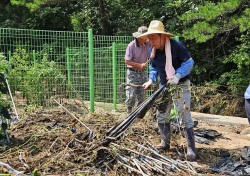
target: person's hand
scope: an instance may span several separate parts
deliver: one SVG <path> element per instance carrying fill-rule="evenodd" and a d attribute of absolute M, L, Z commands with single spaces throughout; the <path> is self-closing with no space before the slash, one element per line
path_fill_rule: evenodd
<path fill-rule="evenodd" d="M 141 63 L 140 66 L 140 70 L 144 70 L 147 66 L 147 63 Z"/>
<path fill-rule="evenodd" d="M 142 85 L 145 90 L 149 89 L 150 88 L 152 84 L 152 80 L 148 80 L 150 81 L 146 82 Z"/>
<path fill-rule="evenodd" d="M 173 85 L 177 85 L 179 81 L 179 78 L 176 76 L 175 75 L 172 79 L 168 80 L 167 84 Z"/>

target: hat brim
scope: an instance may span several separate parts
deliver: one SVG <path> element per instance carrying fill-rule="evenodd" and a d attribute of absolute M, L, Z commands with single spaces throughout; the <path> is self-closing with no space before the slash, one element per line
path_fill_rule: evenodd
<path fill-rule="evenodd" d="M 170 37 L 173 37 L 174 35 L 170 33 L 157 30 L 151 30 L 138 36 L 137 38 L 144 37 L 148 36 L 150 34 L 164 34 Z"/>
<path fill-rule="evenodd" d="M 142 34 L 138 32 L 134 32 L 132 35 L 134 36 L 132 37 L 138 38 L 141 34 L 142 36 Z"/>

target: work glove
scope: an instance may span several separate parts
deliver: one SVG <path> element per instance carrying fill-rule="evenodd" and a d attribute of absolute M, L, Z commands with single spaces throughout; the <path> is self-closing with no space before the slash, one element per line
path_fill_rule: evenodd
<path fill-rule="evenodd" d="M 146 82 L 142 85 L 145 90 L 149 89 L 151 86 L 153 82 L 151 81 L 153 80 L 148 80 L 150 81 Z"/>
<path fill-rule="evenodd" d="M 179 81 L 179 78 L 175 75 L 172 79 L 168 80 L 167 84 L 173 85 L 177 85 Z"/>

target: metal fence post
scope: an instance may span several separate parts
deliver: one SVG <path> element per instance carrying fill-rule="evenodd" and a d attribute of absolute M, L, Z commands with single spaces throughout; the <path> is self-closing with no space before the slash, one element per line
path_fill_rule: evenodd
<path fill-rule="evenodd" d="M 12 55 L 11 51 L 8 51 L 8 65 L 7 69 L 10 70 L 11 68 L 11 63 L 10 62 Z"/>
<path fill-rule="evenodd" d="M 33 51 L 33 57 L 34 67 L 36 64 L 36 54 L 34 49 Z"/>
<path fill-rule="evenodd" d="M 68 87 L 67 85 L 68 89 L 69 97 L 71 97 L 71 95 L 69 87 L 71 87 L 71 73 L 70 58 L 69 53 L 69 49 L 67 46 L 66 51 L 66 55 L 67 69 L 67 73 Z"/>
<path fill-rule="evenodd" d="M 90 84 L 90 92 L 89 90 L 90 94 L 90 112 L 94 112 L 94 63 L 93 46 L 93 33 L 92 29 L 89 29 L 88 33 L 88 37 L 89 51 L 89 68 Z"/>
<path fill-rule="evenodd" d="M 11 55 L 11 51 L 8 51 L 8 61 L 10 61 Z"/>
<path fill-rule="evenodd" d="M 113 72 L 112 70 L 113 74 L 112 72 L 113 76 L 113 106 L 115 111 L 117 107 L 116 108 L 117 102 L 116 103 L 117 96 L 117 91 L 116 84 L 117 86 L 117 81 L 116 74 L 117 76 L 116 69 L 116 64 L 117 66 L 116 57 L 116 45 L 114 41 L 112 44 L 112 66 Z"/>

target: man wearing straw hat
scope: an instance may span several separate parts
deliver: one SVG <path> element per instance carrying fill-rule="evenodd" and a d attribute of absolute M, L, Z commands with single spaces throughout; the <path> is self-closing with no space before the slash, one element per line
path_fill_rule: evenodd
<path fill-rule="evenodd" d="M 158 127 L 160 132 L 161 142 L 157 147 L 159 149 L 165 149 L 165 150 L 170 148 L 170 112 L 172 105 L 171 101 L 166 101 L 168 99 L 172 99 L 178 112 L 179 118 L 182 120 L 187 140 L 187 159 L 192 161 L 196 158 L 196 154 L 194 133 L 193 128 L 194 124 L 191 118 L 190 107 L 191 92 L 190 89 L 190 77 L 189 73 L 193 66 L 194 62 L 187 49 L 182 43 L 177 41 L 170 38 L 174 35 L 165 31 L 163 23 L 161 21 L 153 20 L 148 27 L 148 31 L 140 36 L 141 37 L 147 36 L 152 47 L 148 50 L 148 54 L 150 58 L 149 75 L 149 81 L 143 84 L 144 89 L 147 89 L 151 87 L 152 83 L 156 82 L 158 75 L 160 78 L 160 86 L 167 84 L 172 86 L 177 84 L 181 89 L 181 91 L 176 91 L 174 95 L 171 96 L 169 92 L 165 91 L 162 95 L 164 101 L 160 101 L 157 107 L 157 113 Z"/>
<path fill-rule="evenodd" d="M 127 69 L 126 82 L 127 83 L 126 90 L 126 99 L 125 103 L 127 107 L 127 113 L 129 114 L 131 113 L 137 99 L 138 104 L 137 105 L 141 104 L 144 100 L 145 96 L 145 92 L 143 88 L 138 85 L 142 85 L 147 79 L 147 74 L 145 70 L 145 69 L 147 65 L 147 50 L 149 49 L 150 45 L 148 41 L 147 42 L 147 37 L 137 38 L 143 33 L 147 32 L 147 27 L 143 26 L 139 27 L 137 32 L 135 32 L 131 35 L 136 38 L 131 42 L 128 45 L 126 50 L 125 59 L 125 64 L 127 65 Z"/>

